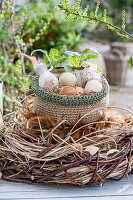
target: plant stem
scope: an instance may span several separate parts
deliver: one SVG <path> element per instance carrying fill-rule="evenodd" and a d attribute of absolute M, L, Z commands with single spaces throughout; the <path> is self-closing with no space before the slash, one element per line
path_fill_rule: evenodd
<path fill-rule="evenodd" d="M 124 30 L 110 23 L 97 18 L 98 17 L 93 17 L 80 15 L 80 14 L 75 12 L 71 12 L 71 14 L 76 15 L 80 17 L 86 18 L 92 20 L 90 21 L 95 21 L 99 22 L 103 24 L 105 24 L 109 26 L 110 26 L 116 30 L 117 30 L 122 33 L 126 34 L 128 36 L 133 39 L 133 36 Z M 68 11 L 66 10 L 68 9 L 63 6 L 59 4 L 58 7 L 66 11 Z"/>
<path fill-rule="evenodd" d="M 17 40 L 16 39 L 16 33 L 14 23 L 15 12 L 14 7 L 14 0 L 13 2 L 13 7 L 11 11 L 11 27 L 13 35 L 14 40 L 18 49 L 19 53 L 23 53 L 21 51 L 21 49 Z M 24 58 L 25 57 L 21 56 L 22 62 L 22 73 L 25 74 L 25 69 Z"/>

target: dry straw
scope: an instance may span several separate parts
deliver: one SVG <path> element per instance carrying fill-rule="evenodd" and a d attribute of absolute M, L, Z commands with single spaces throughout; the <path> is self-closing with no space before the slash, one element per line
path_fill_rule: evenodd
<path fill-rule="evenodd" d="M 92 122 L 88 124 L 84 124 L 83 117 L 73 126 L 68 122 L 59 118 L 55 121 L 51 117 L 42 115 L 34 112 L 32 106 L 33 102 L 33 98 L 28 98 L 22 106 L 21 105 L 16 114 L 10 120 L 0 127 L 0 164 L 1 178 L 10 181 L 25 182 L 30 184 L 34 182 L 40 183 L 44 182 L 71 183 L 77 185 L 83 185 L 93 183 L 101 185 L 103 184 L 106 178 L 120 179 L 127 173 L 131 172 L 133 163 L 132 150 L 133 122 L 132 118 L 133 114 L 128 110 L 120 108 L 121 112 L 115 111 L 119 108 L 114 106 L 115 110 L 110 109 L 110 107 L 96 109 L 101 111 L 101 120 L 96 122 Z M 25 179 L 24 181 L 20 181 L 20 179 Z"/>

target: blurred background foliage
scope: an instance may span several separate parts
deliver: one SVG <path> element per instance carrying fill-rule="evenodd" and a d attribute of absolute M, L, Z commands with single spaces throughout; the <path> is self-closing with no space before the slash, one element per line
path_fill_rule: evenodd
<path fill-rule="evenodd" d="M 31 82 L 31 76 L 34 75 L 34 70 L 31 64 L 27 60 L 23 61 L 23 59 L 19 57 L 17 53 L 22 52 L 30 54 L 33 49 L 41 49 L 49 51 L 52 48 L 57 48 L 61 51 L 66 49 L 77 50 L 78 46 L 81 41 L 82 30 L 84 29 L 84 25 L 79 22 L 73 24 L 65 19 L 65 16 L 61 13 L 59 11 L 53 0 L 30 1 L 23 5 L 17 5 L 13 6 L 13 0 L 7 0 L 3 1 L 1 0 L 0 7 L 1 11 L 0 18 L 0 67 L 0 75 L 1 79 L 4 83 L 4 114 L 14 110 L 14 106 L 13 102 L 15 102 L 18 100 L 22 100 L 24 96 L 24 92 L 28 89 Z M 38 55 L 42 57 L 42 54 Z"/>
<path fill-rule="evenodd" d="M 59 12 L 57 5 L 54 0 L 27 0 L 28 3 L 24 3 L 24 5 L 17 5 L 13 6 L 13 0 L 0 0 L 0 75 L 1 79 L 4 83 L 4 114 L 13 111 L 15 108 L 13 102 L 19 101 L 23 99 L 26 90 L 28 89 L 31 82 L 31 78 L 34 74 L 34 70 L 31 64 L 26 60 L 17 55 L 20 51 L 29 55 L 33 49 L 41 49 L 49 51 L 52 48 L 57 48 L 61 52 L 66 49 L 71 50 L 78 50 L 78 46 L 84 39 L 93 38 L 100 40 L 113 41 L 120 40 L 125 41 L 107 29 L 103 25 L 91 24 L 87 24 L 82 21 L 78 21 L 74 23 L 66 19 L 63 12 Z M 132 10 L 133 6 L 133 0 L 105 0 L 101 0 L 102 10 L 106 8 L 111 19 L 113 23 L 117 24 L 121 24 L 121 12 L 124 8 L 127 12 L 127 18 L 126 22 L 127 26 L 127 31 L 132 32 L 133 28 L 133 14 Z M 93 16 L 97 0 L 82 0 L 81 3 L 84 9 L 85 5 L 89 5 L 89 11 Z M 41 58 L 42 54 L 39 55 Z"/>

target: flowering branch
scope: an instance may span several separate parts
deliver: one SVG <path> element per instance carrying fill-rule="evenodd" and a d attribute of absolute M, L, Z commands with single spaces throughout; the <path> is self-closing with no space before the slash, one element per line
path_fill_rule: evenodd
<path fill-rule="evenodd" d="M 80 5 L 80 1 L 79 1 L 71 8 L 68 0 L 62 0 L 58 6 L 61 10 L 64 10 L 67 17 L 70 16 L 74 16 L 73 18 L 77 19 L 78 18 L 83 18 L 89 21 L 90 23 L 90 21 L 94 21 L 107 25 L 109 29 L 113 30 L 117 30 L 117 34 L 123 37 L 129 37 L 133 39 L 133 35 L 129 34 L 126 30 L 125 32 L 125 11 L 123 11 L 122 22 L 122 28 L 120 28 L 114 25 L 107 21 L 107 17 L 105 16 L 107 13 L 106 9 L 105 11 L 104 9 L 104 17 L 103 19 L 99 19 L 97 15 L 98 13 L 100 3 L 98 0 L 95 12 L 95 16 L 93 17 L 87 15 L 87 10 L 89 9 L 85 9 L 85 11 L 82 11 L 82 7 Z"/>

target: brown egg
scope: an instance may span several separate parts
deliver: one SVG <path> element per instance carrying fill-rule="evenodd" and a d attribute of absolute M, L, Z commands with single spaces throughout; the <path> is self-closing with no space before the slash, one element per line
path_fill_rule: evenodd
<path fill-rule="evenodd" d="M 77 93 L 77 94 L 82 95 L 85 93 L 84 89 L 81 87 L 76 87 Z"/>
<path fill-rule="evenodd" d="M 63 86 L 61 90 L 61 94 L 64 95 L 77 95 L 77 91 L 74 87 L 68 86 Z"/>

